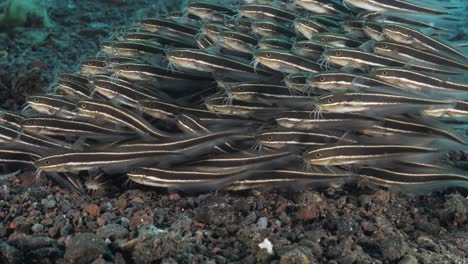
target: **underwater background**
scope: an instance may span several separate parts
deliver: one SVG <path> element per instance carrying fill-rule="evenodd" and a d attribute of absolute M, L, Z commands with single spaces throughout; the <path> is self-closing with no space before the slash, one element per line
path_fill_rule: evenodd
<path fill-rule="evenodd" d="M 417 189 L 402 189 L 382 188 L 362 182 L 322 188 L 263 189 L 257 188 L 240 191 L 209 191 L 193 194 L 129 183 L 117 176 L 114 183 L 80 193 L 42 177 L 38 181 L 34 170 L 0 174 L 0 263 L 407 263 L 468 263 L 468 192 L 466 188 L 452 188 L 420 193 Z M 0 0 L 0 109 L 13 112 L 22 110 L 28 96 L 51 92 L 60 74 L 70 74 L 79 71 L 82 63 L 99 52 L 102 44 L 125 32 L 142 19 L 167 15 L 169 12 L 185 10 L 182 1 L 164 0 Z M 468 43 L 468 18 L 450 29 L 450 36 L 442 40 L 457 43 Z M 464 11 L 456 13 L 459 18 L 468 17 L 468 4 L 460 0 L 443 2 L 465 6 Z M 465 153 L 456 153 L 456 159 L 464 161 Z M 462 75 L 466 82 L 467 73 Z"/>

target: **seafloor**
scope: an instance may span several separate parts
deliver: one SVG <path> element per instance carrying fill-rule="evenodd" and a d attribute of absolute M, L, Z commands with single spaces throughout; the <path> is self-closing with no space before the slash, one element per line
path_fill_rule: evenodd
<path fill-rule="evenodd" d="M 81 195 L 64 190 L 47 182 L 34 183 L 31 173 L 0 178 L 0 263 L 341 263 L 399 263 L 403 264 L 422 263 L 468 263 L 468 192 L 452 191 L 427 195 L 393 192 L 359 186 L 346 186 L 342 189 L 287 191 L 214 192 L 197 195 L 169 194 L 164 190 L 152 190 L 131 186 L 123 190 L 116 189 Z M 40 92 L 48 87 L 58 73 L 74 71 L 83 59 L 96 53 L 100 42 L 106 39 L 111 31 L 131 23 L 141 17 L 156 14 L 158 7 L 143 0 L 109 0 L 105 1 L 85 0 L 59 0 L 48 2 L 45 7 L 50 17 L 50 27 L 40 28 L 32 18 L 26 28 L 0 28 L 0 99 L 2 108 L 15 110 L 21 107 L 25 95 Z M 0 14 L 4 7 L 3 0 L 0 4 Z"/>

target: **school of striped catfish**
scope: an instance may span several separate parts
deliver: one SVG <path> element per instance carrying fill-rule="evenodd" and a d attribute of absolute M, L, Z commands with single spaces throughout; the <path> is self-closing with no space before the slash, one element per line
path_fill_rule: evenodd
<path fill-rule="evenodd" d="M 78 72 L 61 74 L 45 93 L 28 96 L 21 112 L 0 111 L 0 172 L 6 174 L 30 171 L 38 178 L 49 177 L 66 187 L 82 192 L 99 189 L 119 179 L 147 186 L 187 191 L 234 190 L 281 187 L 297 189 L 336 186 L 348 183 L 355 183 L 414 191 L 443 189 L 452 186 L 468 188 L 468 173 L 462 164 L 467 146 L 468 102 L 468 40 L 460 42 L 460 30 L 468 24 L 463 7 L 445 0 L 292 0 L 221 0 L 217 1 L 185 1 L 179 11 L 142 19 L 125 29 L 115 31 L 111 40 L 103 43 L 97 55 L 82 62 Z"/>

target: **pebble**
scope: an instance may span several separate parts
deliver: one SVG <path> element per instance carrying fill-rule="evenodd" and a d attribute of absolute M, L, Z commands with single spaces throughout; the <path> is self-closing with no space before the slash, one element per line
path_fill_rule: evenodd
<path fill-rule="evenodd" d="M 48 200 L 45 205 L 46 208 L 51 209 L 55 208 L 57 206 L 57 202 L 55 200 L 51 199 L 52 200 Z"/>
<path fill-rule="evenodd" d="M 108 260 L 112 260 L 112 255 L 109 249 L 105 243 L 101 238 L 96 235 L 92 233 L 82 233 L 76 235 L 70 242 L 67 246 L 65 250 L 64 259 L 66 263 L 89 263 L 95 260 L 101 256 Z"/>
<path fill-rule="evenodd" d="M 401 237 L 399 237 L 394 236 L 386 239 L 381 242 L 380 247 L 380 251 L 382 255 L 383 258 L 387 260 L 392 262 L 401 259 L 406 253 L 408 249 L 408 247 Z"/>
<path fill-rule="evenodd" d="M 195 217 L 198 221 L 206 224 L 215 225 L 223 225 L 227 226 L 233 224 L 236 220 L 235 212 L 233 206 L 227 203 L 214 201 L 200 206 L 195 210 Z"/>
<path fill-rule="evenodd" d="M 73 227 L 69 224 L 67 224 L 61 228 L 60 229 L 60 234 L 63 238 L 64 237 L 73 233 L 74 231 Z"/>
<path fill-rule="evenodd" d="M 44 225 L 37 223 L 35 224 L 31 227 L 31 231 L 35 233 L 40 233 L 44 231 Z"/>
<path fill-rule="evenodd" d="M 154 236 L 149 238 L 138 242 L 135 246 L 132 253 L 132 257 L 135 263 L 150 263 L 174 256 L 177 250 L 179 239 L 176 239 L 175 234 L 166 232 L 159 232 Z"/>
<path fill-rule="evenodd" d="M 93 218 L 95 218 L 99 216 L 100 214 L 100 207 L 95 204 L 90 204 L 85 206 L 84 211 L 86 213 Z"/>
<path fill-rule="evenodd" d="M 416 257 L 412 255 L 406 255 L 403 259 L 398 262 L 398 264 L 418 264 L 418 261 Z"/>
<path fill-rule="evenodd" d="M 314 259 L 313 253 L 312 252 L 309 248 L 301 246 L 297 246 L 287 251 L 280 256 L 280 264 L 310 264 L 317 263 Z"/>
<path fill-rule="evenodd" d="M 263 217 L 259 218 L 257 222 L 257 226 L 261 229 L 266 229 L 267 227 L 268 222 L 268 218 L 266 217 Z"/>
<path fill-rule="evenodd" d="M 128 237 L 129 233 L 128 229 L 120 225 L 116 224 L 110 224 L 103 227 L 98 228 L 96 231 L 96 235 L 103 239 L 104 239 L 108 238 L 112 240 L 123 239 Z"/>

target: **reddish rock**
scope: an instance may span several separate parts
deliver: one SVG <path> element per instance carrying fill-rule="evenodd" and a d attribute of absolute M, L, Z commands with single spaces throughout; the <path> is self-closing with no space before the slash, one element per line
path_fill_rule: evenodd
<path fill-rule="evenodd" d="M 100 216 L 100 207 L 95 204 L 89 204 L 84 208 L 84 212 L 85 212 L 90 216 L 95 218 L 99 216 Z"/>
<path fill-rule="evenodd" d="M 178 201 L 180 199 L 180 195 L 176 193 L 171 194 L 169 196 L 169 200 L 174 201 Z"/>
<path fill-rule="evenodd" d="M 287 203 L 285 203 L 281 205 L 276 209 L 276 213 L 280 213 L 284 211 L 288 208 L 289 204 Z"/>
<path fill-rule="evenodd" d="M 138 212 L 130 218 L 130 228 L 133 229 L 137 228 L 140 225 L 145 223 L 148 224 L 154 224 L 154 218 L 146 214 L 139 214 Z"/>

